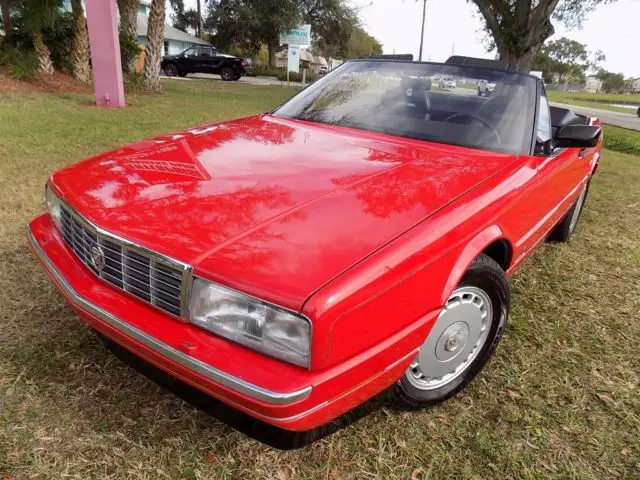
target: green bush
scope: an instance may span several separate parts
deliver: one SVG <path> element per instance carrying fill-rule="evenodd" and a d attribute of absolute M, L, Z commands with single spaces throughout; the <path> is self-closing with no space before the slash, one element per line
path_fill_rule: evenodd
<path fill-rule="evenodd" d="M 270 67 L 268 65 L 256 64 L 254 62 L 252 70 L 258 76 L 262 76 L 279 77 L 283 72 L 286 76 L 286 72 L 284 68 Z"/>
<path fill-rule="evenodd" d="M 289 80 L 295 82 L 301 82 L 303 77 L 301 73 L 293 72 L 289 72 Z M 305 83 L 310 83 L 318 79 L 319 77 L 318 75 L 308 72 L 307 73 L 305 79 Z M 278 75 L 278 79 L 282 81 L 287 81 L 287 75 L 286 71 Z"/>
<path fill-rule="evenodd" d="M 8 66 L 12 76 L 18 79 L 27 79 L 34 76 L 36 72 L 37 60 L 31 36 L 25 29 L 14 31 L 3 40 L 0 46 L 0 54 L 3 58 L 4 63 Z M 56 15 L 54 22 L 42 28 L 43 40 L 49 49 L 52 61 L 56 69 L 71 72 L 71 59 L 73 39 L 73 19 L 71 13 L 64 12 Z"/>
<path fill-rule="evenodd" d="M 37 70 L 37 59 L 35 53 L 32 49 L 24 49 L 13 46 L 4 46 L 0 52 L 0 62 L 7 67 L 11 76 L 18 80 L 29 80 L 36 76 Z"/>
<path fill-rule="evenodd" d="M 145 90 L 142 72 L 128 72 L 124 73 L 123 78 L 124 87 L 127 92 L 139 92 Z"/>
<path fill-rule="evenodd" d="M 122 69 L 125 73 L 128 69 L 128 65 L 135 60 L 137 56 L 141 51 L 142 47 L 136 43 L 136 39 L 132 36 L 124 32 L 120 32 L 119 37 Z"/>
<path fill-rule="evenodd" d="M 609 125 L 604 125 L 604 148 L 623 153 L 626 153 L 640 156 L 640 132 L 626 129 Z"/>

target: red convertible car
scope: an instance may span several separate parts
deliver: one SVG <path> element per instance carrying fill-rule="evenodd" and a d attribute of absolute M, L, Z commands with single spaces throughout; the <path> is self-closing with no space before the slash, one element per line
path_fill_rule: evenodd
<path fill-rule="evenodd" d="M 271 113 L 191 129 L 150 139 L 99 155 L 53 173 L 46 186 L 47 213 L 31 221 L 27 238 L 57 288 L 90 327 L 167 373 L 253 417 L 286 430 L 305 431 L 328 422 L 391 386 L 397 403 L 412 408 L 427 406 L 454 396 L 482 370 L 502 336 L 509 309 L 509 276 L 547 237 L 566 242 L 574 231 L 601 156 L 601 122 L 550 106 L 542 82 L 535 77 L 484 65 L 405 62 L 381 59 L 350 61 L 305 89 Z M 433 78 L 455 78 L 456 90 L 431 89 Z M 477 96 L 478 82 L 496 84 L 490 97 Z"/>

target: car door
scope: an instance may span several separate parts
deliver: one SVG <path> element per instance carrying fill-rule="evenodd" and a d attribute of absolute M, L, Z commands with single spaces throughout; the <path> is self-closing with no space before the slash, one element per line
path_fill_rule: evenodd
<path fill-rule="evenodd" d="M 211 73 L 218 74 L 220 73 L 220 70 L 224 61 L 226 57 L 222 54 L 214 49 L 212 49 L 211 66 Z"/>
<path fill-rule="evenodd" d="M 550 231 L 563 217 L 580 192 L 579 188 L 587 177 L 589 164 L 581 150 L 576 148 L 562 149 L 554 149 L 553 144 L 551 119 L 548 100 L 541 84 L 540 91 L 536 132 L 536 149 L 533 156 L 528 157 L 522 168 L 529 180 L 517 204 L 510 212 L 511 233 L 516 240 L 514 255 L 516 264 L 530 253 L 536 245 L 542 241 Z"/>
<path fill-rule="evenodd" d="M 549 102 L 543 89 L 540 101 L 540 117 L 542 122 L 539 126 L 538 136 L 544 135 L 544 141 L 551 140 L 551 151 L 545 155 L 540 155 L 538 165 L 539 197 L 541 204 L 545 205 L 546 214 L 543 218 L 542 230 L 546 231 L 561 220 L 579 195 L 581 188 L 589 175 L 589 154 L 591 149 L 567 148 L 553 148 L 552 129 L 549 110 Z"/>
<path fill-rule="evenodd" d="M 187 72 L 196 72 L 198 67 L 198 63 L 200 60 L 199 56 L 200 52 L 200 47 L 192 47 L 185 51 L 182 55 L 181 60 L 182 64 L 180 69 Z"/>
<path fill-rule="evenodd" d="M 213 73 L 212 62 L 213 58 L 213 51 L 211 47 L 203 46 L 199 48 L 199 61 L 197 66 L 198 72 L 207 73 Z"/>

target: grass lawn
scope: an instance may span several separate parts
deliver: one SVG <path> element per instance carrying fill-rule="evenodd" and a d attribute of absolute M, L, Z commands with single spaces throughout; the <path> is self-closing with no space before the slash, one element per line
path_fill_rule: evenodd
<path fill-rule="evenodd" d="M 610 125 L 604 125 L 604 146 L 609 149 L 624 153 L 640 156 L 640 131 L 631 130 Z"/>
<path fill-rule="evenodd" d="M 556 102 L 619 112 L 633 114 L 635 115 L 637 109 L 640 104 L 640 95 L 613 94 L 581 92 L 568 92 L 550 90 L 546 91 L 552 102 Z M 635 109 L 620 107 L 611 104 L 623 105 L 627 104 L 636 106 Z"/>
<path fill-rule="evenodd" d="M 132 107 L 118 112 L 89 108 L 89 96 L 33 93 L 0 97 L 0 264 L 4 273 L 0 282 L 0 477 L 8 478 L 185 478 L 301 479 L 390 478 L 406 479 L 555 478 L 589 479 L 636 478 L 640 475 L 640 197 L 640 157 L 606 151 L 575 237 L 566 245 L 545 244 L 511 280 L 513 306 L 506 334 L 488 368 L 465 393 L 439 407 L 413 414 L 381 408 L 350 427 L 299 451 L 276 451 L 235 431 L 166 392 L 116 359 L 75 315 L 52 286 L 26 244 L 26 222 L 44 210 L 44 182 L 51 171 L 97 152 L 153 135 L 209 121 L 269 110 L 293 92 L 282 87 L 255 87 L 217 82 L 170 82 L 166 95 L 129 97 Z"/>

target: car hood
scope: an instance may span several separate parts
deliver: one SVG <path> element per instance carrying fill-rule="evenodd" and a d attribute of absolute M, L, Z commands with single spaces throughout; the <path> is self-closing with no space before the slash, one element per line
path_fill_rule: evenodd
<path fill-rule="evenodd" d="M 513 156 L 417 141 L 264 115 L 218 124 L 208 125 L 152 139 L 100 155 L 61 170 L 52 177 L 52 184 L 72 207 L 99 227 L 193 266 L 195 272 L 217 282 L 298 311 L 307 297 L 323 284 L 511 163 Z"/>

